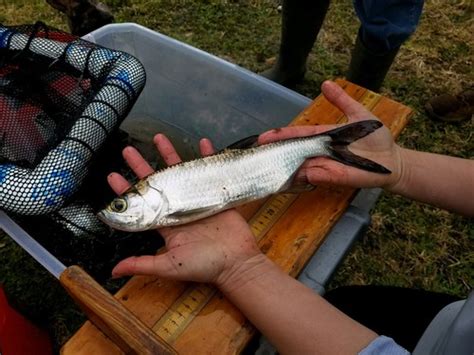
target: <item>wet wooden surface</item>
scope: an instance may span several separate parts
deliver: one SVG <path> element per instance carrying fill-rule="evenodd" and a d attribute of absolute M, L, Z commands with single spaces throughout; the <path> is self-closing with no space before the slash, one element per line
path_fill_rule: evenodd
<path fill-rule="evenodd" d="M 296 276 L 321 244 L 331 228 L 347 207 L 357 191 L 351 188 L 320 186 L 311 191 L 300 194 L 288 209 L 259 241 L 260 248 L 276 263 L 292 276 Z M 230 354 L 239 353 L 247 344 L 255 332 L 254 328 L 237 309 L 218 292 L 217 292 L 177 338 L 170 341 L 171 346 L 180 354 Z M 116 294 L 117 298 L 146 325 L 152 329 L 171 306 L 193 284 L 159 279 L 155 277 L 135 276 Z M 337 81 L 351 97 L 363 103 L 369 103 L 369 109 L 389 127 L 394 137 L 398 136 L 407 123 L 412 110 L 403 105 L 342 80 Z M 86 322 L 80 329 L 62 348 L 62 354 L 124 354 L 121 350 L 108 338 L 90 323 Z M 341 123 L 346 121 L 346 116 L 321 95 L 291 123 L 299 125 Z M 247 219 L 251 218 L 263 203 L 259 201 L 242 207 L 240 211 Z"/>

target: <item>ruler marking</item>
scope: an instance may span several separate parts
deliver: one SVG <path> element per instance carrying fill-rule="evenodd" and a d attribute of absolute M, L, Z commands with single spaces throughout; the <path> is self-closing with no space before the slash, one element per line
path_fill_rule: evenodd
<path fill-rule="evenodd" d="M 195 317 L 206 305 L 217 292 L 217 289 L 207 284 L 195 284 L 188 287 L 183 293 L 171 306 L 157 322 L 152 328 L 157 334 L 171 345 L 184 331 Z M 286 211 L 297 198 L 299 194 L 286 193 L 282 193 L 269 198 L 264 204 L 253 216 L 248 222 L 251 230 L 257 241 L 260 241 L 264 236 Z M 375 93 L 367 90 L 361 98 L 360 103 L 370 111 L 374 108 L 381 99 L 381 95 Z"/>

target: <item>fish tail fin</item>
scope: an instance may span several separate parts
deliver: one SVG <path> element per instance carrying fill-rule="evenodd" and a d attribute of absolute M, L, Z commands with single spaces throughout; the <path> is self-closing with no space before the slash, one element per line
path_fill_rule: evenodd
<path fill-rule="evenodd" d="M 349 144 L 366 136 L 382 126 L 384 125 L 380 122 L 375 120 L 366 120 L 364 121 L 354 122 L 323 133 L 325 135 L 330 136 L 332 140 L 327 144 L 330 151 L 329 157 L 346 165 L 352 166 L 360 169 L 372 172 L 384 174 L 389 174 L 392 172 L 379 164 L 370 160 L 357 155 L 348 150 L 348 146 Z"/>

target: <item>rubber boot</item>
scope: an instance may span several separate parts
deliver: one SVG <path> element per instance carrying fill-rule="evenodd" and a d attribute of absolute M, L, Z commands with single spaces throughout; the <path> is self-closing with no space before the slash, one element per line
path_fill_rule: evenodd
<path fill-rule="evenodd" d="M 306 64 L 307 58 L 314 44 L 323 22 L 329 6 L 329 0 L 306 0 L 302 1 L 290 0 L 283 0 L 282 7 L 282 20 L 280 49 L 277 62 L 274 67 L 261 73 L 261 75 L 284 86 L 291 87 L 303 80 L 306 70 Z"/>
<path fill-rule="evenodd" d="M 51 6 L 67 15 L 70 30 L 73 35 L 82 36 L 107 24 L 114 22 L 114 17 L 106 5 L 102 3 L 91 0 L 46 0 Z"/>
<path fill-rule="evenodd" d="M 353 51 L 347 75 L 347 80 L 361 86 L 373 91 L 378 92 L 393 61 L 399 50 L 399 47 L 396 48 L 381 54 L 375 53 L 369 50 L 362 42 L 360 35 L 358 35 L 356 41 Z"/>
<path fill-rule="evenodd" d="M 470 119 L 474 119 L 474 85 L 473 87 L 465 90 L 456 95 L 450 94 L 442 94 L 431 99 L 425 104 L 425 109 L 429 117 L 435 120 L 452 123 L 457 122 L 461 122 Z"/>

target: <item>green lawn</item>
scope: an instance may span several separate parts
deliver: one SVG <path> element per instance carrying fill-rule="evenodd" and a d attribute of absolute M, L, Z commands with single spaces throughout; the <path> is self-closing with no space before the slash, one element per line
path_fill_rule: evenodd
<path fill-rule="evenodd" d="M 340 269 L 330 287 L 346 284 L 375 284 L 413 287 L 465 296 L 472 289 L 474 281 L 474 225 L 471 220 L 396 196 L 384 194 L 373 211 L 373 223 L 364 240 L 357 244 Z M 430 121 L 423 111 L 423 104 L 434 95 L 445 92 L 454 93 L 474 83 L 473 62 L 473 44 L 474 23 L 465 1 L 427 1 L 420 25 L 414 37 L 404 45 L 385 83 L 383 94 L 414 108 L 415 114 L 399 140 L 405 147 L 468 158 L 474 158 L 473 121 L 458 124 L 447 124 Z M 277 10 L 277 1 L 218 1 L 214 0 L 198 1 L 106 0 L 114 12 L 118 22 L 135 22 L 207 51 L 256 72 L 266 69 L 275 61 L 279 41 L 280 15 Z M 47 327 L 53 335 L 56 346 L 65 340 L 83 319 L 81 313 L 75 308 L 54 280 L 6 237 L 0 235 L 0 282 L 4 284 L 15 303 L 23 312 Z M 350 1 L 333 1 L 318 42 L 310 56 L 307 79 L 296 90 L 312 99 L 319 94 L 319 85 L 325 79 L 343 76 L 349 61 L 350 52 L 358 26 Z M 52 26 L 67 30 L 65 18 L 46 5 L 45 1 L 0 1 L 0 22 L 7 24 L 31 23 L 41 20 Z"/>

